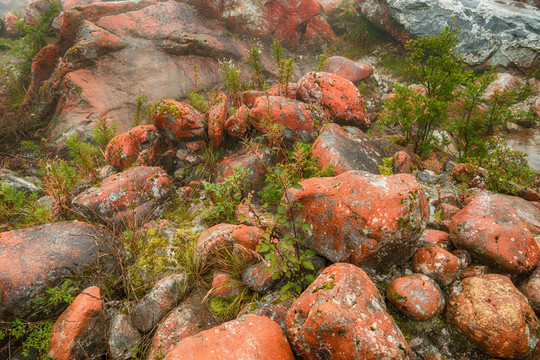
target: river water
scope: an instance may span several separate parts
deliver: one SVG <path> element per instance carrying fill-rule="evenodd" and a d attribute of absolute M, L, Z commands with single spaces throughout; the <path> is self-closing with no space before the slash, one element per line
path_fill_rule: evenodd
<path fill-rule="evenodd" d="M 529 129 L 524 129 L 516 133 L 507 134 L 504 138 L 507 140 L 507 144 L 515 149 L 523 152 L 528 154 L 527 160 L 530 166 L 535 170 L 540 171 L 540 128 L 531 128 Z"/>

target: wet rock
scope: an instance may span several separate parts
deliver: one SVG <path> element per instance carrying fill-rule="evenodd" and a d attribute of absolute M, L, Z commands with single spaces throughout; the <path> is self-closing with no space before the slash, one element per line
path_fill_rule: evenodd
<path fill-rule="evenodd" d="M 235 138 L 242 138 L 246 133 L 249 128 L 250 124 L 250 110 L 246 105 L 242 105 L 232 116 L 227 119 L 224 125 L 225 129 L 229 135 Z"/>
<path fill-rule="evenodd" d="M 306 239 L 306 246 L 333 262 L 349 262 L 366 269 L 375 270 L 387 269 L 392 264 L 399 264 L 410 258 L 416 249 L 419 237 L 424 230 L 427 220 L 427 203 L 419 186 L 412 176 L 404 174 L 395 175 L 390 177 L 373 175 L 366 172 L 350 171 L 331 178 L 312 178 L 301 182 L 302 189 L 288 189 L 287 195 L 290 202 L 303 205 L 299 210 L 294 210 L 294 216 L 311 225 L 312 231 L 303 233 Z"/>
<path fill-rule="evenodd" d="M 203 14 L 212 18 L 219 18 L 224 20 L 231 31 L 271 40 L 276 39 L 288 46 L 293 46 L 298 44 L 305 30 L 305 25 L 313 18 L 320 13 L 319 7 L 316 0 L 291 0 L 287 2 L 272 2 L 268 3 L 252 0 L 242 0 L 231 3 L 225 7 L 219 2 L 212 0 L 188 0 L 194 6 Z M 276 19 L 288 19 L 285 21 L 276 21 Z"/>
<path fill-rule="evenodd" d="M 319 169 L 332 165 L 337 175 L 350 170 L 363 170 L 375 174 L 379 174 L 379 170 L 378 165 L 382 165 L 382 159 L 384 152 L 376 142 L 372 140 L 359 129 L 351 127 L 342 127 L 336 124 L 331 123 L 324 126 L 322 132 L 314 143 L 312 149 L 312 155 L 316 157 Z"/>
<path fill-rule="evenodd" d="M 407 152 L 403 151 L 399 151 L 394 154 L 393 159 L 393 170 L 395 174 L 404 173 L 411 173 L 411 164 L 412 160 L 410 155 Z"/>
<path fill-rule="evenodd" d="M 325 72 L 332 73 L 342 77 L 354 83 L 369 77 L 372 72 L 372 69 L 369 65 L 356 62 L 347 58 L 339 56 L 332 56 L 328 58 L 328 59 L 324 69 Z"/>
<path fill-rule="evenodd" d="M 445 299 L 443 294 L 436 282 L 426 275 L 418 274 L 414 274 L 393 280 L 386 289 L 386 293 L 387 297 L 392 304 L 408 317 L 413 320 L 423 321 L 428 320 L 438 315 L 443 311 L 445 304 Z"/>
<path fill-rule="evenodd" d="M 238 314 L 238 318 L 250 314 L 248 315 L 264 316 L 278 323 L 285 334 L 286 332 L 286 326 L 285 321 L 287 313 L 295 299 L 295 296 L 290 293 L 283 293 L 278 291 L 267 295 L 260 301 L 250 304 Z"/>
<path fill-rule="evenodd" d="M 266 184 L 263 177 L 266 172 L 267 167 L 272 165 L 275 162 L 273 153 L 271 150 L 260 145 L 254 144 L 238 151 L 232 154 L 220 162 L 217 167 L 217 175 L 218 181 L 222 181 L 232 175 L 235 168 L 240 167 L 243 169 L 248 170 L 248 174 L 242 180 L 244 194 L 248 194 L 249 192 L 262 189 Z"/>
<path fill-rule="evenodd" d="M 94 286 L 86 289 L 77 296 L 70 305 L 60 316 L 53 325 L 51 332 L 49 355 L 55 359 L 60 360 L 68 360 L 88 358 L 91 359 L 99 359 L 107 353 L 102 303 L 99 288 Z"/>
<path fill-rule="evenodd" d="M 506 203 L 504 198 L 485 192 L 468 199 L 468 204 L 452 218 L 452 222 L 450 230 L 452 241 L 456 247 L 466 249 L 480 262 L 493 268 L 512 273 L 526 273 L 532 271 L 540 259 L 540 247 L 534 239 L 533 235 L 527 226 L 520 218 L 515 210 Z"/>
<path fill-rule="evenodd" d="M 532 308 L 538 313 L 540 313 L 540 266 L 537 267 L 530 276 L 529 278 L 519 284 L 519 289 L 525 296 L 529 302 Z"/>
<path fill-rule="evenodd" d="M 202 332 L 196 335 L 183 339 L 165 356 L 165 360 L 195 360 L 206 359 L 210 360 L 227 359 L 247 360 L 251 359 L 266 360 L 294 360 L 293 354 L 285 336 L 277 323 L 265 317 L 249 315 L 241 319 L 230 321 L 219 326 Z"/>
<path fill-rule="evenodd" d="M 532 29 L 540 29 L 540 19 L 537 15 L 537 9 L 523 4 L 518 5 L 514 2 L 508 1 L 501 3 L 494 1 L 465 1 L 461 0 L 456 2 L 413 0 L 388 0 L 384 2 L 370 1 L 361 7 L 363 13 L 367 18 L 388 31 L 396 38 L 404 39 L 406 35 L 413 38 L 434 35 L 438 35 L 451 20 L 455 19 L 454 26 L 463 28 L 459 35 L 460 41 L 456 49 L 457 53 L 463 55 L 465 61 L 471 65 L 514 67 L 524 70 L 537 68 L 540 61 L 540 35 Z"/>
<path fill-rule="evenodd" d="M 386 310 L 383 300 L 370 278 L 359 268 L 351 264 L 337 263 L 325 269 L 294 303 L 288 312 L 286 318 L 287 334 L 295 353 L 303 359 L 336 359 L 334 360 L 357 358 L 374 360 L 383 358 L 406 359 L 412 356 L 410 348 L 402 334 Z"/>
<path fill-rule="evenodd" d="M 110 351 L 111 358 L 114 360 L 126 360 L 131 359 L 134 354 L 134 349 L 138 347 L 141 340 L 141 335 L 138 330 L 134 327 L 128 314 L 116 313 L 110 321 L 108 329 L 108 344 Z"/>
<path fill-rule="evenodd" d="M 209 110 L 208 115 L 208 129 L 209 137 L 213 144 L 217 147 L 219 147 L 224 137 L 224 124 L 227 119 L 228 115 L 228 97 L 223 93 L 218 94 Z"/>
<path fill-rule="evenodd" d="M 151 349 L 148 356 L 148 360 L 158 360 L 160 356 L 166 355 L 183 339 L 209 329 L 218 325 L 218 322 L 204 301 L 204 292 L 197 287 L 191 295 L 176 308 L 168 314 L 158 326 L 153 339 Z"/>
<path fill-rule="evenodd" d="M 211 286 L 211 291 L 213 296 L 224 297 L 226 298 L 240 294 L 245 287 L 238 280 L 233 278 L 230 274 L 219 272 L 214 274 L 213 280 Z"/>
<path fill-rule="evenodd" d="M 152 115 L 152 120 L 155 127 L 164 138 L 177 142 L 198 140 L 202 138 L 204 134 L 204 125 L 206 121 L 203 115 L 190 105 L 185 103 L 181 103 L 171 99 L 167 99 L 156 103 L 153 108 Z"/>
<path fill-rule="evenodd" d="M 537 317 L 524 296 L 515 288 L 510 279 L 502 275 L 493 274 L 469 277 L 454 286 L 448 298 L 445 316 L 447 321 L 455 327 L 482 350 L 496 357 L 507 358 L 524 358 L 533 351 L 538 341 L 538 333 L 540 326 Z"/>
<path fill-rule="evenodd" d="M 188 280 L 186 274 L 176 274 L 165 277 L 155 284 L 151 291 L 138 302 L 130 314 L 132 323 L 135 327 L 143 332 L 149 332 L 162 318 L 166 314 L 175 307 L 180 302 L 184 295 Z"/>
<path fill-rule="evenodd" d="M 72 205 L 74 209 L 83 215 L 123 226 L 131 222 L 142 223 L 150 218 L 156 207 L 173 194 L 170 178 L 162 168 L 137 166 L 103 180 L 99 187 L 93 187 L 86 190 L 73 199 Z"/>
<path fill-rule="evenodd" d="M 6 169 L 0 169 L 0 185 L 5 185 L 10 187 L 16 190 L 21 191 L 28 193 L 43 194 L 43 189 L 35 184 L 35 183 L 19 176 L 14 172 L 10 171 Z"/>
<path fill-rule="evenodd" d="M 298 81 L 298 96 L 305 102 L 318 105 L 327 115 L 331 121 L 343 125 L 350 125 L 365 129 L 371 124 L 367 117 L 363 98 L 354 85 L 349 81 L 337 75 L 323 72 L 310 72 Z"/>
<path fill-rule="evenodd" d="M 253 226 L 225 224 L 224 223 L 213 226 L 200 235 L 197 242 L 196 251 L 199 256 L 204 259 L 215 253 L 224 247 L 234 250 L 236 253 L 243 254 L 248 262 L 253 259 L 253 254 L 249 250 L 255 251 L 257 246 L 263 238 L 263 232 L 260 228 Z"/>
<path fill-rule="evenodd" d="M 77 132 L 84 134 L 83 138 L 89 138 L 97 119 L 105 116 L 118 125 L 118 130 L 123 133 L 132 127 L 133 115 L 137 110 L 137 96 L 144 92 L 149 103 L 170 97 L 181 98 L 194 90 L 194 64 L 199 69 L 197 83 L 198 90 L 203 91 L 221 84 L 219 59 L 226 58 L 241 61 L 247 54 L 248 44 L 239 38 L 231 35 L 224 27 L 206 18 L 189 5 L 182 2 L 166 2 L 142 1 L 138 2 L 104 2 L 74 7 L 64 12 L 59 42 L 60 51 L 53 74 L 44 82 L 35 101 L 44 102 L 50 115 L 54 113 L 57 120 L 51 130 L 53 139 Z"/>
<path fill-rule="evenodd" d="M 437 246 L 443 249 L 448 251 L 452 250 L 453 246 L 449 238 L 449 234 L 443 231 L 431 229 L 426 229 L 422 234 L 419 240 L 418 246 L 420 247 Z"/>
<path fill-rule="evenodd" d="M 113 138 L 107 146 L 105 153 L 105 157 L 108 163 L 112 165 L 117 171 L 122 171 L 136 162 L 140 165 L 143 162 L 138 160 L 142 151 L 151 147 L 157 145 L 157 156 L 166 152 L 171 147 L 161 139 L 156 129 L 153 125 L 138 126 L 125 133 L 120 134 Z M 147 165 L 157 165 L 158 161 L 150 161 L 154 164 Z"/>
<path fill-rule="evenodd" d="M 251 115 L 253 119 L 253 124 L 256 129 L 265 134 L 272 133 L 273 129 L 277 124 L 281 129 L 281 134 L 286 143 L 291 144 L 300 139 L 306 142 L 312 142 L 316 137 L 315 133 L 316 129 L 315 123 L 319 121 L 317 113 L 311 111 L 305 103 L 295 100 L 280 96 L 262 96 L 256 99 L 251 110 Z"/>
<path fill-rule="evenodd" d="M 10 319 L 16 317 L 24 319 L 44 316 L 35 312 L 34 305 L 38 298 L 44 297 L 49 287 L 56 287 L 61 285 L 66 277 L 74 273 L 78 273 L 96 263 L 99 255 L 106 261 L 107 244 L 111 240 L 96 227 L 79 221 L 49 224 L 25 229 L 0 233 L 0 287 L 3 291 L 0 297 L 0 319 Z"/>
<path fill-rule="evenodd" d="M 442 287 L 449 285 L 457 277 L 461 262 L 457 257 L 445 250 L 437 246 L 431 246 L 429 247 L 419 248 L 414 255 L 413 260 L 413 268 L 415 272 L 419 272 L 432 278 Z"/>

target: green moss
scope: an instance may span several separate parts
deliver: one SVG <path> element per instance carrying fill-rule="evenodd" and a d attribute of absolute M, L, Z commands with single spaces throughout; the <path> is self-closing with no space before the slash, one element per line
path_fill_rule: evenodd
<path fill-rule="evenodd" d="M 293 300 L 297 298 L 297 297 L 298 296 L 291 292 L 283 292 L 278 298 L 273 301 L 272 302 L 273 305 L 276 305 L 288 300 L 292 299 Z"/>
<path fill-rule="evenodd" d="M 156 116 L 167 115 L 181 115 L 181 113 L 177 106 L 173 104 L 171 104 L 164 102 L 167 100 L 160 100 L 155 103 L 152 107 L 152 113 L 156 115 Z"/>
<path fill-rule="evenodd" d="M 443 209 L 440 209 L 433 215 L 436 220 L 440 222 L 444 221 L 443 220 Z"/>
<path fill-rule="evenodd" d="M 393 168 L 393 158 L 391 157 L 387 157 L 389 158 L 382 158 L 383 165 L 378 165 L 379 171 L 381 175 L 389 176 L 394 175 Z"/>
<path fill-rule="evenodd" d="M 315 293 L 321 290 L 326 290 L 333 289 L 335 286 L 335 284 L 330 282 L 326 282 L 324 283 L 323 283 L 312 290 L 312 293 Z"/>

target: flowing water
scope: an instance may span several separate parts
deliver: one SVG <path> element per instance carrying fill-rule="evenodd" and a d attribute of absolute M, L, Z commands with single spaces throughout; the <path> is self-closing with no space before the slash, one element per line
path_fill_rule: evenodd
<path fill-rule="evenodd" d="M 524 129 L 516 133 L 508 134 L 504 137 L 506 138 L 508 144 L 515 149 L 523 152 L 528 154 L 527 160 L 530 166 L 535 170 L 540 171 L 540 128 L 531 128 L 529 129 Z"/>

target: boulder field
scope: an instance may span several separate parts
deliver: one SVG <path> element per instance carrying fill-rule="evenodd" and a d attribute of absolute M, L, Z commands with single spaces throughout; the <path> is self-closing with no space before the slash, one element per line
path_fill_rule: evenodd
<path fill-rule="evenodd" d="M 162 359 L 246 360 L 511 359 L 540 360 L 540 196 L 535 188 L 514 196 L 491 193 L 468 168 L 436 155 L 423 163 L 408 149 L 364 133 L 371 125 L 365 98 L 353 83 L 371 77 L 373 67 L 340 57 L 333 57 L 322 71 L 310 71 L 265 90 L 249 90 L 234 94 L 217 89 L 205 108 L 180 100 L 192 91 L 212 88 L 222 82 L 219 59 L 246 60 L 250 35 L 265 39 L 278 38 L 290 46 L 316 46 L 335 38 L 323 15 L 338 3 L 330 0 L 257 1 L 243 0 L 228 2 L 212 0 L 174 1 L 143 0 L 138 2 L 63 3 L 63 12 L 57 23 L 61 39 L 43 50 L 34 63 L 28 101 L 40 100 L 54 117 L 53 137 L 78 132 L 88 135 L 97 118 L 106 117 L 119 125 L 120 133 L 109 142 L 103 154 L 108 164 L 96 184 L 78 187 L 70 206 L 77 221 L 63 221 L 0 233 L 0 322 L 51 320 L 51 335 L 46 353 L 54 359 Z M 538 59 L 499 46 L 495 35 L 489 57 L 473 60 L 480 64 L 522 61 L 523 67 L 538 65 Z M 56 304 L 53 313 L 38 311 L 52 288 L 59 288 L 69 278 L 78 288 L 70 304 Z M 137 95 L 143 92 L 155 103 L 149 113 L 150 124 L 131 126 Z M 371 0 L 357 6 L 371 15 L 398 17 L 397 0 L 387 0 L 374 12 L 366 8 Z M 285 158 L 299 182 L 272 193 L 285 170 L 276 168 Z M 9 338 L 0 339 L 0 358 L 12 357 Z M 425 6 L 417 2 L 416 14 L 426 24 Z M 458 188 L 456 178 L 468 180 L 468 189 Z M 458 2 L 454 6 L 473 6 L 476 2 Z M 505 26 L 493 17 L 489 26 Z M 278 201 L 264 204 L 269 193 Z M 407 22 L 399 31 L 413 32 Z"/>

